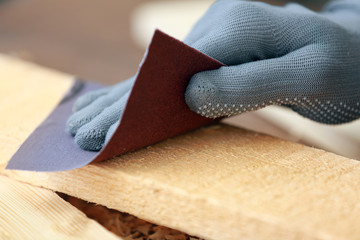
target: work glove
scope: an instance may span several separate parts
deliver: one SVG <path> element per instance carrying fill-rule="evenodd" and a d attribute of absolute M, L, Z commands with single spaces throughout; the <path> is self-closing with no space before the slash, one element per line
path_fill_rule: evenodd
<path fill-rule="evenodd" d="M 230 116 L 249 111 L 253 111 L 269 105 L 284 105 L 305 117 L 321 123 L 332 124 L 337 124 L 349 122 L 360 117 L 360 0 L 335 1 L 331 3 L 320 13 L 316 13 L 297 4 L 289 4 L 283 7 L 276 7 L 260 2 L 255 2 L 235 0 L 221 0 L 214 3 L 201 20 L 197 23 L 185 42 L 200 51 L 228 65 L 217 70 L 207 71 L 194 75 L 188 85 L 185 98 L 190 109 L 206 117 L 213 118 Z"/>
<path fill-rule="evenodd" d="M 135 80 L 135 76 L 123 82 L 121 82 L 111 87 L 108 87 L 90 92 L 87 93 L 77 99 L 73 107 L 73 113 L 69 118 L 66 124 L 66 131 L 73 136 L 76 143 L 81 149 L 92 151 L 100 151 L 104 145 L 111 137 L 115 131 L 123 113 L 126 104 L 130 94 L 131 89 Z"/>
<path fill-rule="evenodd" d="M 356 0 L 335 1 L 330 4 L 320 13 L 313 12 L 299 5 L 290 4 L 280 8 L 263 3 L 234 0 L 221 0 L 214 3 L 207 12 L 199 21 L 185 40 L 187 44 L 212 57 L 228 65 L 217 70 L 207 71 L 194 75 L 190 81 L 185 94 L 185 99 L 190 109 L 206 117 L 213 118 L 236 115 L 243 112 L 252 111 L 274 104 L 288 106 L 303 116 L 322 123 L 335 124 L 348 122 L 360 118 L 360 1 Z M 96 151 L 100 150 L 113 134 L 119 122 L 135 78 L 133 78 L 123 83 L 90 93 L 79 98 L 73 107 L 75 112 L 68 120 L 66 130 L 75 137 L 75 142 L 83 149 Z"/>

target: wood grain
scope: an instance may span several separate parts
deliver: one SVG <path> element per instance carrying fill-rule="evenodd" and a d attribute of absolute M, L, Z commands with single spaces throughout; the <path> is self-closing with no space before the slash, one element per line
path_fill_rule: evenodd
<path fill-rule="evenodd" d="M 99 239 L 114 240 L 120 238 L 111 233 L 99 224 L 93 220 L 88 219 L 83 213 L 62 199 L 52 191 L 31 186 L 27 184 L 21 183 L 4 176 L 0 176 L 0 239 L 7 240 L 45 240 L 52 239 L 57 240 L 74 239 Z"/>
<path fill-rule="evenodd" d="M 319 150 L 221 124 L 189 133 L 111 160 L 72 171 L 53 173 L 39 173 L 1 170 L 2 174 L 27 182 L 71 195 L 112 208 L 133 214 L 143 219 L 208 239 L 360 239 L 360 192 L 358 186 L 360 179 L 360 166 L 359 162 Z M 0 116 L 0 153 L 1 158 L 0 167 L 3 168 L 14 151 L 43 116 L 49 113 L 68 87 L 60 81 L 62 77 L 66 83 L 70 77 L 60 74 L 56 79 L 55 72 L 47 81 L 54 83 L 46 88 L 53 93 L 46 98 L 39 94 L 45 88 L 26 72 L 17 74 L 23 77 L 10 77 L 5 66 L 7 61 L 4 56 L 0 65 L 0 90 L 12 84 L 16 85 L 25 78 L 32 82 L 31 92 L 14 90 L 12 95 L 1 91 L 0 113 L 7 109 L 17 109 Z M 34 73 L 46 75 L 44 69 L 36 66 L 10 60 L 14 69 L 28 67 Z M 34 115 L 39 116 L 36 121 L 18 121 L 19 117 L 25 120 Z M 44 102 L 54 102 L 37 106 L 36 102 Z M 23 102 L 27 102 L 26 109 L 21 108 Z M 4 82 L 5 77 L 13 83 Z"/>

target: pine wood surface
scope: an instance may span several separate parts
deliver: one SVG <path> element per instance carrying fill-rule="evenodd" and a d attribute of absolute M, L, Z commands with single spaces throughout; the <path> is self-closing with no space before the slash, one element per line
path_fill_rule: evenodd
<path fill-rule="evenodd" d="M 143 219 L 208 239 L 360 239 L 360 192 L 358 186 L 360 178 L 360 162 L 319 150 L 221 124 L 215 126 L 201 129 L 108 161 L 71 171 L 54 173 L 39 173 L 1 170 L 1 174 L 33 184 L 71 195 L 115 209 L 133 214 Z M 30 64 L 2 56 L 0 60 L 0 166 L 2 170 L 11 156 L 30 133 L 53 108 L 71 84 L 70 76 L 55 72 Z"/>
<path fill-rule="evenodd" d="M 4 176 L 0 176 L 0 239 L 5 240 L 47 240 L 51 239 L 56 240 L 94 239 L 115 240 L 120 238 L 111 233 L 95 221 L 88 218 L 80 211 L 62 199 L 55 193 L 49 190 L 36 187 L 16 181 Z"/>

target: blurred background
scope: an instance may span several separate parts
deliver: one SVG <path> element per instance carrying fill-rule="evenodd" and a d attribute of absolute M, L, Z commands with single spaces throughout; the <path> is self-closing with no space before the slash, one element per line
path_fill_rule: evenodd
<path fill-rule="evenodd" d="M 189 27 L 187 23 L 193 21 L 195 16 L 200 16 L 213 1 L 201 0 L 165 0 L 161 1 L 139 0 L 46 0 L 0 0 L 0 52 L 15 55 L 49 67 L 96 81 L 112 84 L 131 76 L 135 73 L 144 52 L 144 46 L 137 43 L 142 40 L 138 40 L 139 36 L 134 36 L 134 27 L 141 25 L 149 28 L 149 20 L 156 21 L 152 18 L 158 18 L 160 24 L 164 25 L 170 20 L 165 17 L 178 16 L 183 19 L 190 18 L 182 29 L 176 29 L 184 33 Z M 325 1 L 305 0 L 302 3 L 314 9 L 319 9 Z M 286 4 L 284 0 L 274 0 L 269 2 L 279 5 Z M 178 9 L 179 5 L 183 5 L 183 9 Z M 144 29 L 148 32 L 152 34 L 152 30 Z M 138 15 L 140 10 L 144 17 Z M 198 12 L 198 14 L 188 12 Z"/>
<path fill-rule="evenodd" d="M 197 19 L 203 14 L 213 1 L 205 0 L 165 0 L 161 1 L 129 0 L 94 0 L 90 1 L 78 0 L 0 0 L 0 53 L 11 55 L 87 79 L 105 84 L 113 84 L 132 76 L 136 71 L 153 32 L 156 27 L 181 40 L 191 28 Z M 243 114 L 237 117 L 227 120 L 229 123 L 289 140 L 302 143 L 356 159 L 360 159 L 360 125 L 359 121 L 337 127 L 326 126 L 314 123 L 280 107 L 271 107 L 254 113 Z M 320 10 L 327 0 L 298 0 L 298 2 L 314 10 Z M 285 5 L 288 1 L 283 0 L 267 0 L 266 2 L 277 5 Z"/>

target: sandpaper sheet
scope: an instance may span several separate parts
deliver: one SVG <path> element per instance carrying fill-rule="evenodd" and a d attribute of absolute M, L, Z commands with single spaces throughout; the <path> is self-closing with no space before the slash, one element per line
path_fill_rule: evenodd
<path fill-rule="evenodd" d="M 118 128 L 106 146 L 99 152 L 84 151 L 75 144 L 73 137 L 65 132 L 65 122 L 72 113 L 72 107 L 77 97 L 87 92 L 100 88 L 98 84 L 77 81 L 71 90 L 49 116 L 30 136 L 23 144 L 8 163 L 7 169 L 38 171 L 61 171 L 75 169 L 91 163 L 105 160 L 141 148 L 218 121 L 213 119 L 205 118 L 191 111 L 185 103 L 184 96 L 187 84 L 193 74 L 198 72 L 215 69 L 224 65 L 162 32 L 157 30 L 148 48 L 138 72 L 137 77 Z"/>

